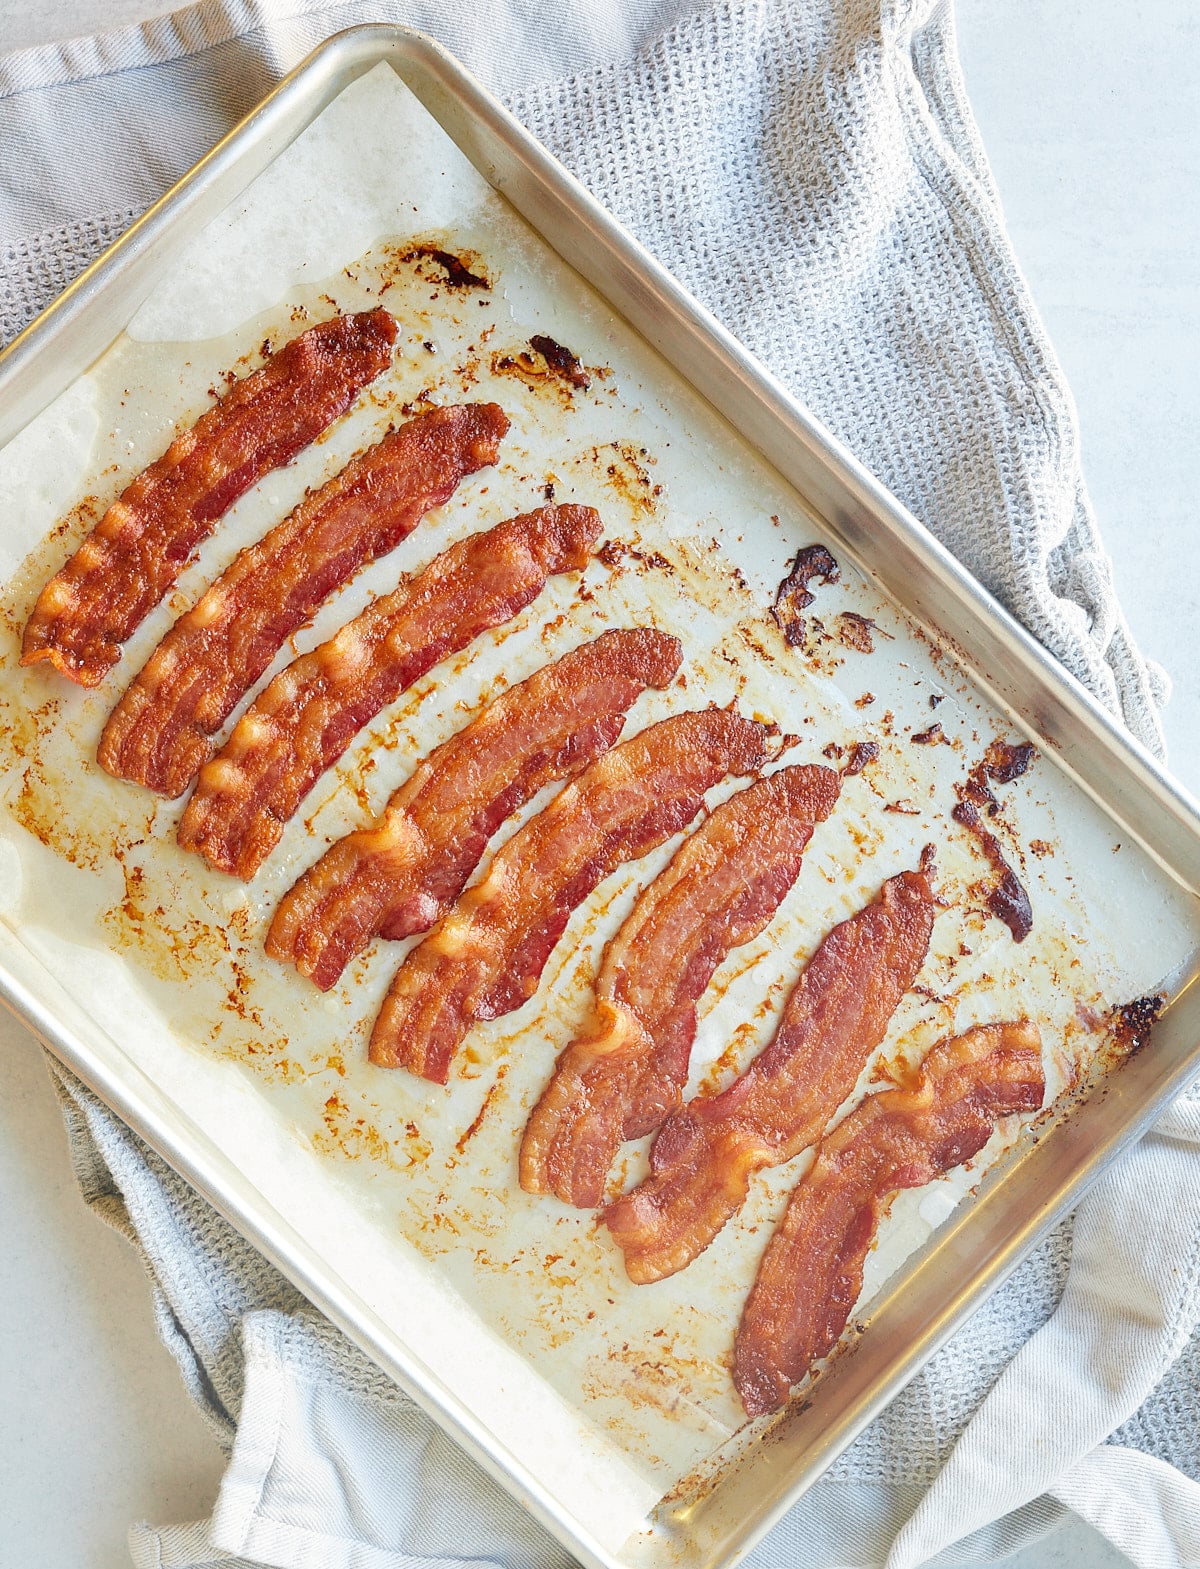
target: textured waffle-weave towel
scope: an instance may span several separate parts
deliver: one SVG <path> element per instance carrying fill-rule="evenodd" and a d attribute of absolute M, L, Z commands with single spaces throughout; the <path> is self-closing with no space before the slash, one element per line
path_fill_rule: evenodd
<path fill-rule="evenodd" d="M 580 0 L 547 13 L 531 1 L 313 6 L 207 3 L 145 27 L 0 60 L 0 332 L 8 337 L 319 39 L 358 20 L 403 20 L 440 36 L 880 476 L 1137 735 L 1157 749 L 1159 685 L 1128 637 L 1086 500 L 1069 397 L 1013 262 L 956 66 L 949 6 L 892 0 L 782 0 L 753 4 Z M 1195 1110 L 1186 1103 L 1085 1204 L 1072 1235 L 1063 1227 L 943 1352 L 755 1554 L 758 1565 L 920 1563 L 969 1530 L 1007 1519 L 954 1550 L 954 1560 L 988 1562 L 1069 1507 L 1087 1515 L 1142 1564 L 1186 1562 L 1200 1554 L 1200 1427 L 1188 1399 L 1197 1368 Z M 232 1460 L 211 1522 L 134 1536 L 138 1563 L 386 1566 L 470 1558 L 515 1565 L 565 1562 L 562 1554 L 250 1249 L 80 1086 L 60 1076 L 80 1176 L 88 1196 L 142 1246 L 156 1278 L 161 1329 Z"/>

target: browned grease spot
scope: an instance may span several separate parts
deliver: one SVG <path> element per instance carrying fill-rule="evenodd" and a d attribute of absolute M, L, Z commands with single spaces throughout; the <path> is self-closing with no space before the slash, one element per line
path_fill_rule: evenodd
<path fill-rule="evenodd" d="M 614 539 L 605 541 L 594 553 L 596 558 L 611 569 L 615 569 L 626 559 L 636 563 L 647 569 L 668 571 L 672 570 L 672 562 L 658 550 L 644 550 L 639 546 L 624 540 Z"/>
<path fill-rule="evenodd" d="M 352 1107 L 336 1092 L 326 1099 L 322 1113 L 323 1128 L 312 1135 L 312 1143 L 321 1153 L 353 1161 L 366 1159 L 394 1169 L 401 1170 L 424 1161 L 430 1153 L 431 1148 L 414 1123 L 406 1123 L 403 1143 L 393 1144 L 382 1131 L 362 1115 L 355 1116 Z"/>
<path fill-rule="evenodd" d="M 44 733 L 40 715 L 57 710 L 57 704 L 52 702 L 39 711 L 15 712 L 13 729 L 6 736 L 17 758 L 29 757 L 30 761 L 23 774 L 21 788 L 9 809 L 13 818 L 48 850 L 69 863 L 88 870 L 99 871 L 109 862 L 111 852 L 106 846 L 75 828 L 63 810 L 56 788 L 47 777 L 46 766 L 39 750 Z"/>
<path fill-rule="evenodd" d="M 483 1123 L 495 1097 L 501 1088 L 507 1072 L 507 1064 L 502 1064 L 498 1070 L 496 1078 L 488 1090 L 478 1112 L 473 1120 L 457 1141 L 455 1147 L 460 1156 L 465 1153 L 467 1145 L 479 1130 Z"/>
<path fill-rule="evenodd" d="M 801 548 L 797 553 L 787 574 L 778 586 L 772 613 L 789 646 L 802 646 L 805 638 L 806 624 L 802 611 L 813 602 L 814 596 L 808 585 L 816 579 L 827 585 L 839 580 L 840 570 L 836 560 L 825 546 L 817 544 Z"/>
<path fill-rule="evenodd" d="M 100 915 L 101 925 L 119 951 L 133 950 L 146 970 L 161 981 L 187 981 L 214 972 L 221 977 L 223 964 L 233 964 L 235 982 L 229 997 L 240 998 L 241 971 L 233 960 L 234 920 L 225 928 L 200 917 L 182 915 L 176 908 L 168 911 L 161 898 L 171 887 L 156 876 L 152 879 L 118 844 L 112 850 L 123 876 L 124 896 Z"/>
<path fill-rule="evenodd" d="M 405 263 L 427 259 L 436 263 L 445 273 L 444 283 L 451 288 L 473 288 L 490 289 L 492 283 L 484 274 L 473 271 L 463 258 L 428 242 L 412 245 L 402 253 L 399 259 Z M 472 257 L 472 265 L 479 266 L 478 260 Z"/>
<path fill-rule="evenodd" d="M 609 446 L 593 449 L 596 460 L 602 464 L 604 476 L 610 488 L 635 508 L 646 514 L 655 513 L 662 488 L 653 481 L 649 469 L 656 460 L 650 456 L 646 448 L 629 441 L 614 441 Z M 614 456 L 606 459 L 605 454 L 610 451 Z"/>

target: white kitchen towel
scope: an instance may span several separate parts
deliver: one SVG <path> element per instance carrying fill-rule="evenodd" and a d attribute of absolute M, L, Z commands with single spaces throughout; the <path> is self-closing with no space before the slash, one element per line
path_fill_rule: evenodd
<path fill-rule="evenodd" d="M 203 4 L 142 28 L 0 59 L 0 334 L 11 335 L 318 39 L 357 20 L 402 20 L 434 32 L 505 98 L 511 108 L 1150 746 L 1160 748 L 1161 679 L 1137 654 L 1123 622 L 1083 487 L 1071 399 L 1016 268 L 956 64 L 950 6 L 928 0 L 572 0 L 547 10 L 536 0 L 307 4 Z M 1194 1248 L 1200 1229 L 1194 1109 L 1186 1102 L 1092 1194 L 1071 1228 L 1061 1227 L 884 1414 L 753 1556 L 758 1565 L 917 1565 L 973 1530 L 943 1562 L 987 1562 L 1076 1509 L 1142 1565 L 1195 1562 L 1200 1435 L 1192 1394 L 1200 1371 Z M 138 1564 L 398 1567 L 479 1559 L 509 1566 L 565 1563 L 563 1555 L 245 1243 L 77 1083 L 59 1074 L 73 1149 L 87 1197 L 142 1248 L 154 1277 L 160 1328 L 232 1460 L 211 1522 L 133 1536 Z"/>

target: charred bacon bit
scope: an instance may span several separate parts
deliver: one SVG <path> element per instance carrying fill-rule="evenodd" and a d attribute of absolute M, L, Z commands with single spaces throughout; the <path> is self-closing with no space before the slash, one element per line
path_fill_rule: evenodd
<path fill-rule="evenodd" d="M 432 752 L 392 797 L 378 822 L 335 843 L 285 896 L 272 923 L 265 946 L 272 957 L 291 961 L 325 991 L 337 981 L 347 962 L 379 933 L 396 940 L 427 929 L 458 897 L 500 824 L 550 782 L 574 777 L 617 741 L 629 708 L 646 687 L 665 688 L 679 668 L 683 656 L 678 639 L 653 629 L 610 630 L 508 690 L 468 725 Z"/>
<path fill-rule="evenodd" d="M 982 759 L 970 772 L 965 782 L 958 789 L 959 800 L 950 815 L 972 833 L 997 874 L 997 880 L 987 894 L 987 907 L 1008 927 L 1016 943 L 1022 942 L 1032 929 L 1033 917 L 1029 896 L 995 836 L 986 825 L 981 814 L 995 818 L 1000 804 L 986 782 L 1009 783 L 1025 773 L 1037 756 L 1033 743 L 1011 743 L 996 739 L 989 744 Z"/>
<path fill-rule="evenodd" d="M 466 475 L 494 462 L 509 421 L 495 403 L 429 409 L 392 431 L 309 496 L 262 540 L 242 552 L 190 610 L 175 623 L 112 713 L 100 740 L 99 761 L 108 772 L 172 797 L 180 795 L 214 750 L 212 737 L 291 635 L 360 568 L 394 549 L 430 509 L 446 502 Z"/>
<path fill-rule="evenodd" d="M 452 1055 L 473 1022 L 502 1016 L 521 1006 L 536 990 L 545 965 L 573 911 L 616 866 L 643 856 L 690 823 L 702 806 L 705 792 L 727 775 L 746 776 L 761 767 L 766 755 L 764 727 L 729 710 L 711 709 L 674 715 L 630 738 L 593 763 L 498 851 L 483 881 L 467 889 L 425 940 L 410 952 L 394 980 L 372 1033 L 369 1059 L 378 1066 L 403 1067 L 432 1081 L 445 1084 Z"/>
<path fill-rule="evenodd" d="M 943 743 L 946 739 L 940 722 L 934 721 L 925 731 L 912 733 L 910 739 L 912 743 L 922 745 L 931 745 Z"/>
<path fill-rule="evenodd" d="M 552 338 L 546 335 L 536 334 L 530 338 L 531 347 L 544 358 L 547 364 L 553 371 L 576 387 L 583 389 L 590 387 L 591 378 L 576 355 Z"/>
<path fill-rule="evenodd" d="M 486 630 L 502 625 L 535 599 L 551 575 L 583 569 L 602 526 L 598 513 L 589 507 L 549 505 L 456 543 L 389 595 L 376 600 L 328 641 L 295 660 L 268 685 L 239 721 L 219 755 L 205 766 L 179 826 L 179 844 L 200 853 L 216 869 L 249 879 L 280 839 L 287 822 L 320 776 L 336 762 L 360 730 L 441 659 L 465 647 Z"/>
<path fill-rule="evenodd" d="M 975 836 L 984 854 L 998 874 L 998 880 L 987 892 L 987 906 L 1009 929 L 1016 943 L 1022 942 L 1032 929 L 1033 919 L 1031 904 L 1027 893 L 1007 859 L 995 835 L 986 827 L 974 802 L 964 797 L 952 809 L 952 817 Z"/>
<path fill-rule="evenodd" d="M 999 1119 L 1040 1109 L 1045 1091 L 1039 1030 L 1029 1021 L 981 1026 L 933 1047 L 912 1082 L 868 1097 L 821 1142 L 815 1162 L 797 1186 L 764 1255 L 736 1337 L 733 1377 L 747 1414 L 753 1418 L 784 1405 L 790 1391 L 837 1342 L 861 1292 L 864 1263 L 889 1199 L 900 1189 L 920 1187 L 974 1156 L 987 1142 Z"/>
<path fill-rule="evenodd" d="M 802 611 L 813 602 L 814 596 L 808 586 L 814 579 L 828 585 L 840 580 L 840 569 L 835 559 L 825 546 L 812 545 L 799 550 L 786 577 L 779 583 L 772 613 L 789 646 L 802 646 L 805 638 L 806 623 Z"/>
<path fill-rule="evenodd" d="M 842 783 L 839 774 L 820 766 L 797 765 L 782 769 L 727 800 L 686 840 L 667 868 L 641 893 L 631 913 L 606 948 L 595 990 L 595 1012 L 590 1030 L 567 1047 L 526 1128 L 520 1158 L 520 1185 L 531 1193 L 551 1192 L 567 1203 L 589 1208 L 601 1202 L 606 1177 L 620 1142 L 653 1132 L 681 1103 L 696 1026 L 696 1004 L 726 954 L 761 933 L 795 880 L 814 827 L 832 812 Z"/>
<path fill-rule="evenodd" d="M 1168 999 L 1164 993 L 1149 994 L 1116 1007 L 1111 1011 L 1110 1020 L 1114 1038 L 1124 1057 L 1132 1056 L 1138 1052 L 1148 1043 L 1152 1029 L 1162 1015 Z"/>
<path fill-rule="evenodd" d="M 849 758 L 842 771 L 843 777 L 851 777 L 861 773 L 867 766 L 877 760 L 880 754 L 880 746 L 877 742 L 868 741 L 851 743 Z"/>
<path fill-rule="evenodd" d="M 235 382 L 225 396 L 171 443 L 165 454 L 132 481 L 57 575 L 42 589 L 25 630 L 21 663 L 28 665 L 47 658 L 64 675 L 84 686 L 96 686 L 121 657 L 121 646 L 166 593 L 223 514 L 265 474 L 288 463 L 348 408 L 356 395 L 389 365 L 397 326 L 386 310 L 377 310 L 318 323 L 282 347 L 257 371 Z"/>
<path fill-rule="evenodd" d="M 983 764 L 988 776 L 997 783 L 1009 783 L 1025 773 L 1037 756 L 1036 749 L 1031 742 L 1010 743 L 994 739 L 987 748 Z"/>
<path fill-rule="evenodd" d="M 1010 743 L 997 739 L 990 743 L 983 758 L 970 772 L 959 793 L 990 817 L 997 815 L 999 804 L 987 783 L 988 779 L 1001 784 L 1011 782 L 1025 773 L 1037 756 L 1036 750 L 1032 743 Z"/>
<path fill-rule="evenodd" d="M 650 1178 L 607 1208 L 605 1220 L 634 1283 L 649 1283 L 677 1272 L 701 1254 L 744 1202 L 754 1171 L 786 1161 L 813 1142 L 856 1083 L 866 1062 L 883 1039 L 892 1015 L 923 965 L 937 908 L 930 882 L 931 865 L 925 861 L 921 870 L 902 873 L 884 883 L 878 899 L 835 927 L 825 938 L 790 995 L 774 1038 L 737 1080 L 720 1094 L 694 1098 L 665 1121 L 652 1148 Z"/>
<path fill-rule="evenodd" d="M 473 288 L 490 289 L 491 284 L 488 278 L 471 270 L 463 259 L 452 253 L 428 243 L 411 246 L 399 259 L 406 262 L 424 258 L 434 261 L 445 273 L 444 283 L 451 288 Z"/>

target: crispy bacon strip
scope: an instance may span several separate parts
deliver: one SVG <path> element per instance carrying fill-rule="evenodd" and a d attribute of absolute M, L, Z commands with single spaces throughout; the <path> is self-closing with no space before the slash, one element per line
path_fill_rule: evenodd
<path fill-rule="evenodd" d="M 652 726 L 601 756 L 496 853 L 485 879 L 468 890 L 421 944 L 411 951 L 394 980 L 373 1031 L 369 1060 L 383 1067 L 402 1066 L 434 1082 L 445 1083 L 454 1050 L 474 1021 L 499 1017 L 521 1006 L 536 990 L 544 967 L 573 910 L 620 864 L 642 857 L 688 824 L 700 810 L 705 792 L 728 774 L 743 776 L 757 770 L 765 759 L 765 727 L 727 710 L 714 709 L 677 714 Z"/>
<path fill-rule="evenodd" d="M 789 997 L 774 1039 L 731 1086 L 716 1096 L 695 1097 L 665 1121 L 651 1151 L 651 1174 L 641 1186 L 617 1200 L 604 1214 L 611 1235 L 624 1252 L 627 1272 L 634 1283 L 647 1283 L 677 1272 L 704 1250 L 743 1203 L 754 1171 L 785 1161 L 813 1142 L 853 1087 L 925 959 L 936 907 L 925 862 L 921 870 L 901 873 L 884 884 L 878 899 L 835 927 L 823 941 Z"/>
<path fill-rule="evenodd" d="M 978 1027 L 935 1045 L 910 1083 L 869 1096 L 822 1141 L 814 1164 L 798 1184 L 764 1256 L 734 1344 L 734 1380 L 749 1417 L 780 1408 L 789 1392 L 836 1343 L 861 1292 L 865 1259 L 890 1198 L 900 1189 L 920 1187 L 978 1153 L 1001 1118 L 1040 1109 L 1045 1091 L 1039 1030 L 1029 1020 Z"/>
<path fill-rule="evenodd" d="M 697 1022 L 696 1005 L 725 955 L 763 930 L 796 878 L 814 826 L 830 815 L 842 784 L 839 774 L 822 766 L 798 765 L 784 768 L 727 800 L 686 840 L 665 871 L 647 887 L 607 947 L 596 983 L 594 1017 L 589 1031 L 568 1045 L 526 1128 L 520 1158 L 520 1183 L 528 1192 L 551 1192 L 567 1203 L 589 1208 L 598 1204 L 619 1142 L 651 1133 L 681 1104 Z"/>
<path fill-rule="evenodd" d="M 334 764 L 365 725 L 439 661 L 510 618 L 536 598 L 552 574 L 583 569 L 603 524 L 591 507 L 549 505 L 463 539 L 342 628 L 333 638 L 292 662 L 262 692 L 238 722 L 220 754 L 205 766 L 178 828 L 179 844 L 202 854 L 212 867 L 249 879 L 281 838 L 284 826 L 322 773 Z"/>
<path fill-rule="evenodd" d="M 495 461 L 508 421 L 497 404 L 477 404 L 430 409 L 392 431 L 308 497 L 258 543 L 242 551 L 188 613 L 175 623 L 113 712 L 100 740 L 99 760 L 106 771 L 174 797 L 181 794 L 214 749 L 212 737 L 286 641 L 356 570 L 392 550 L 430 509 L 447 501 L 464 477 Z"/>
<path fill-rule="evenodd" d="M 277 350 L 261 369 L 235 382 L 223 398 L 173 441 L 166 453 L 128 485 L 68 562 L 42 590 L 24 632 L 22 664 L 46 660 L 78 684 L 95 686 L 121 657 L 121 645 L 163 597 L 220 517 L 263 475 L 288 463 L 348 408 L 354 397 L 389 365 L 397 326 L 385 309 L 320 322 Z"/>
<path fill-rule="evenodd" d="M 629 707 L 647 686 L 665 688 L 678 669 L 683 656 L 678 639 L 650 628 L 610 630 L 506 691 L 468 725 L 432 752 L 393 795 L 377 824 L 339 839 L 289 891 L 276 912 L 265 945 L 270 956 L 291 961 L 324 991 L 334 985 L 348 961 L 379 932 L 395 940 L 427 929 L 458 897 L 499 825 L 552 781 L 574 777 L 617 741 Z"/>

